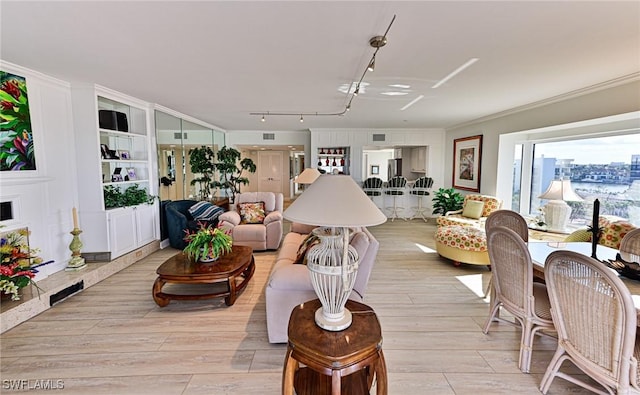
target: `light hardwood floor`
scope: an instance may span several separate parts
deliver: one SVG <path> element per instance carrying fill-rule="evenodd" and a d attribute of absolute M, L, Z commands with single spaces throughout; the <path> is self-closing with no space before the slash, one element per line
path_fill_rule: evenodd
<path fill-rule="evenodd" d="M 279 394 L 282 368 L 286 346 L 268 344 L 266 332 L 264 286 L 277 252 L 255 253 L 257 266 L 254 278 L 233 307 L 226 307 L 221 299 L 185 302 L 173 301 L 166 308 L 159 308 L 150 296 L 156 268 L 177 250 L 164 249 L 90 288 L 54 306 L 49 310 L 1 335 L 1 393 L 10 393 L 9 384 L 25 378 L 31 387 L 43 384 L 35 380 L 52 380 L 51 384 L 65 387 L 54 392 L 64 394 Z M 504 323 L 494 324 L 489 335 L 482 334 L 481 327 L 488 313 L 488 304 L 481 296 L 489 278 L 489 272 L 485 267 L 470 266 L 454 267 L 435 253 L 433 236 L 436 225 L 419 220 L 407 221 L 397 220 L 370 229 L 381 244 L 365 300 L 377 313 L 382 324 L 390 394 L 537 394 L 540 380 L 555 348 L 555 340 L 543 337 L 535 339 L 531 374 L 522 374 L 517 367 L 520 333 L 518 329 Z M 565 381 L 556 378 L 549 394 L 589 393 Z M 28 393 L 53 393 L 43 390 Z"/>

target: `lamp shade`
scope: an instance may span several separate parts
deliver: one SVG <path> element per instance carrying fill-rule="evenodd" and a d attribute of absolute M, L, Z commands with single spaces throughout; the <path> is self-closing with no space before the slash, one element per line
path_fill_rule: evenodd
<path fill-rule="evenodd" d="M 582 201 L 583 199 L 574 192 L 571 186 L 570 180 L 552 180 L 547 190 L 543 194 L 538 197 L 541 199 L 553 200 L 570 201 Z"/>
<path fill-rule="evenodd" d="M 300 184 L 312 184 L 321 174 L 317 169 L 313 168 L 306 168 L 295 180 L 294 182 Z"/>
<path fill-rule="evenodd" d="M 299 223 L 322 226 L 341 227 L 371 226 L 380 224 L 385 222 L 387 218 L 369 198 L 349 175 L 332 175 L 326 174 L 319 177 L 283 212 L 284 219 Z"/>

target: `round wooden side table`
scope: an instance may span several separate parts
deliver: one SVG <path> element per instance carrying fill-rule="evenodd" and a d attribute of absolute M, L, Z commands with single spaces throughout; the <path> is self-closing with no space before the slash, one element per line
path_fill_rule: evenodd
<path fill-rule="evenodd" d="M 283 395 L 294 395 L 294 389 L 297 395 L 306 394 L 369 394 L 375 377 L 376 383 L 377 395 L 387 395 L 387 377 L 385 360 L 382 350 L 382 341 L 381 328 L 377 317 L 372 308 L 364 304 L 349 300 L 345 306 L 353 313 L 353 321 L 350 327 L 344 330 L 335 332 L 327 331 L 317 326 L 314 319 L 315 312 L 322 304 L 316 299 L 296 306 L 291 314 L 288 327 L 288 347 L 284 364 L 282 389 Z"/>

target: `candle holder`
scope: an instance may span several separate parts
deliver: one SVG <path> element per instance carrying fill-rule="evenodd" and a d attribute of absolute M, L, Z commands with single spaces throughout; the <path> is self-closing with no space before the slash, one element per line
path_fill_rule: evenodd
<path fill-rule="evenodd" d="M 67 271 L 75 271 L 83 269 L 87 266 L 85 259 L 81 255 L 81 249 L 83 245 L 79 237 L 82 232 L 82 230 L 76 227 L 70 232 L 74 236 L 69 246 L 69 248 L 72 252 L 70 261 L 65 269 Z"/>
<path fill-rule="evenodd" d="M 600 203 L 598 199 L 594 199 L 592 223 L 590 227 L 588 227 L 588 231 L 592 234 L 591 241 L 592 239 L 592 250 L 591 257 L 597 260 L 597 248 L 601 234 L 602 229 L 599 226 L 599 213 Z"/>

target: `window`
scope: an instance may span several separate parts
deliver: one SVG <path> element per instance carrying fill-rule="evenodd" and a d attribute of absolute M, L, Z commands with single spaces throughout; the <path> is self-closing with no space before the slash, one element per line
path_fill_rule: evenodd
<path fill-rule="evenodd" d="M 546 202 L 538 198 L 547 188 L 553 179 L 570 179 L 573 189 L 585 201 L 579 202 L 567 202 L 573 208 L 569 224 L 576 226 L 590 224 L 594 199 L 600 199 L 600 215 L 611 215 L 627 219 L 635 225 L 640 227 L 640 133 L 633 134 L 615 135 L 589 138 L 585 136 L 528 143 L 515 145 L 512 209 L 527 214 L 536 215 Z M 530 155 L 532 164 L 530 174 L 530 182 L 524 186 L 526 170 L 522 168 L 522 155 Z"/>

